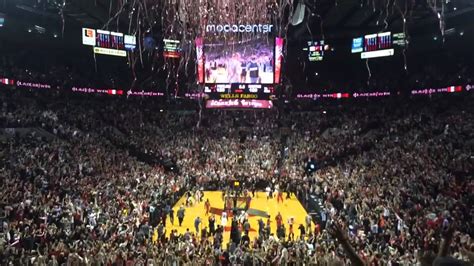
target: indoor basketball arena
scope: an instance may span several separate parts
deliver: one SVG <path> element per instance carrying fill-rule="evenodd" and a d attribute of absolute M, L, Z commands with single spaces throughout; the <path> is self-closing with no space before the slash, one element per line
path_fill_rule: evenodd
<path fill-rule="evenodd" d="M 0 10 L 0 265 L 51 266 L 111 265 L 116 266 L 254 265 L 315 266 L 350 265 L 384 266 L 473 265 L 474 117 L 474 0 L 132 0 L 2 0 Z"/>

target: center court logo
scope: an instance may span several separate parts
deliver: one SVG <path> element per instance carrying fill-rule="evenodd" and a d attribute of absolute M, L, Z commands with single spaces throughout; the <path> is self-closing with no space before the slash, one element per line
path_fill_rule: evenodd
<path fill-rule="evenodd" d="M 230 32 L 235 33 L 267 33 L 272 32 L 273 25 L 269 24 L 262 24 L 244 25 L 228 24 L 224 25 L 221 24 L 217 25 L 207 25 L 206 28 L 206 32 L 211 33 L 223 33 L 221 32 L 228 33 Z"/>

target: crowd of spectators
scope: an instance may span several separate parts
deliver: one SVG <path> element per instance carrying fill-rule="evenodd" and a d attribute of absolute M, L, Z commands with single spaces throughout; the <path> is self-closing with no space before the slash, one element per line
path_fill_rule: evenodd
<path fill-rule="evenodd" d="M 473 118 L 472 96 L 466 95 L 444 99 L 409 100 L 391 99 L 379 102 L 316 107 L 309 112 L 280 109 L 257 111 L 164 111 L 154 101 L 144 100 L 64 96 L 56 91 L 26 92 L 5 87 L 0 91 L 0 143 L 1 203 L 0 264 L 5 265 L 159 265 L 271 264 L 322 265 L 346 264 L 389 265 L 430 265 L 437 256 L 472 262 L 473 188 Z M 261 234 L 258 239 L 236 244 L 222 242 L 222 231 L 210 237 L 192 233 L 166 232 L 164 224 L 178 198 L 186 192 L 204 189 L 223 189 L 234 178 L 240 179 L 251 189 L 279 188 L 294 193 L 308 209 L 310 198 L 317 198 L 321 204 L 315 211 L 315 228 L 305 227 L 306 237 L 288 240 L 277 231 Z M 51 82 L 53 76 L 58 87 L 76 83 L 79 77 L 67 68 L 51 68 L 49 74 L 9 66 L 4 62 L 0 75 L 26 80 Z M 451 247 L 451 257 L 446 257 L 446 246 Z M 316 166 L 308 170 L 309 162 Z"/>
<path fill-rule="evenodd" d="M 357 259 L 371 265 L 416 265 L 433 261 L 444 233 L 453 228 L 451 253 L 454 258 L 469 261 L 472 231 L 473 113 L 470 97 L 417 102 L 375 103 L 368 107 L 355 105 L 327 107 L 311 112 L 255 111 L 241 112 L 202 111 L 167 112 L 157 109 L 152 102 L 94 99 L 65 99 L 40 92 L 25 95 L 22 91 L 6 90 L 1 93 L 2 108 L 0 120 L 5 133 L 2 138 L 2 179 L 0 264 L 23 265 L 60 265 L 65 262 L 72 265 L 129 264 L 143 265 L 204 264 L 276 264 L 303 263 L 321 265 L 357 263 Z M 223 189 L 222 184 L 237 176 L 252 186 L 261 181 L 273 187 L 277 185 L 296 194 L 305 203 L 311 194 L 322 201 L 316 220 L 317 227 L 309 229 L 306 237 L 298 240 L 277 237 L 277 231 L 240 245 L 223 244 L 221 237 L 205 237 L 189 232 L 182 235 L 165 231 L 161 218 L 166 218 L 180 193 L 206 188 Z M 149 157 L 168 158 L 173 163 L 171 168 L 145 160 Z M 318 169 L 310 173 L 306 167 L 308 161 L 315 161 Z M 42 129 L 22 134 L 20 128 Z"/>
<path fill-rule="evenodd" d="M 466 105 L 448 106 L 437 103 L 426 103 L 415 108 L 409 104 L 399 104 L 397 108 L 391 106 L 387 108 L 363 110 L 359 107 L 346 112 L 328 113 L 321 119 L 314 119 L 314 113 L 300 113 L 290 120 L 295 121 L 289 146 L 288 158 L 285 162 L 284 169 L 292 179 L 301 177 L 310 190 L 324 199 L 325 211 L 331 215 L 335 214 L 347 224 L 356 248 L 367 256 L 374 256 L 381 261 L 402 261 L 408 265 L 414 264 L 416 259 L 415 250 L 421 251 L 434 247 L 439 241 L 439 231 L 456 221 L 459 229 L 472 236 L 472 209 L 471 205 L 473 160 L 472 155 L 472 109 Z M 321 170 L 311 176 L 305 176 L 303 163 L 312 157 L 321 164 Z M 457 248 L 460 252 L 462 244 L 458 243 Z"/>

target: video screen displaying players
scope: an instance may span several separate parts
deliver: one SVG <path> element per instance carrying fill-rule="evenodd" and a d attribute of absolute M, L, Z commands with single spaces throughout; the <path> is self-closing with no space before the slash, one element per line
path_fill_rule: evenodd
<path fill-rule="evenodd" d="M 255 84 L 272 84 L 274 81 L 274 45 L 272 41 L 267 39 L 256 39 L 248 41 L 240 41 L 232 43 L 216 42 L 212 43 L 204 43 L 205 69 L 205 83 L 232 83 Z"/>

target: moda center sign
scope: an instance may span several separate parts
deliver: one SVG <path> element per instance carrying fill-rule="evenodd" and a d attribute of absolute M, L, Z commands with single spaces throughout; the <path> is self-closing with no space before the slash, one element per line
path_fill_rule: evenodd
<path fill-rule="evenodd" d="M 222 25 L 224 24 L 221 24 L 217 25 L 207 25 L 206 28 L 206 32 L 211 33 L 263 33 L 267 33 L 272 32 L 273 25 L 269 24 L 250 24 L 246 25 L 240 24 L 241 25 L 231 24 L 233 25 L 229 24 Z"/>

